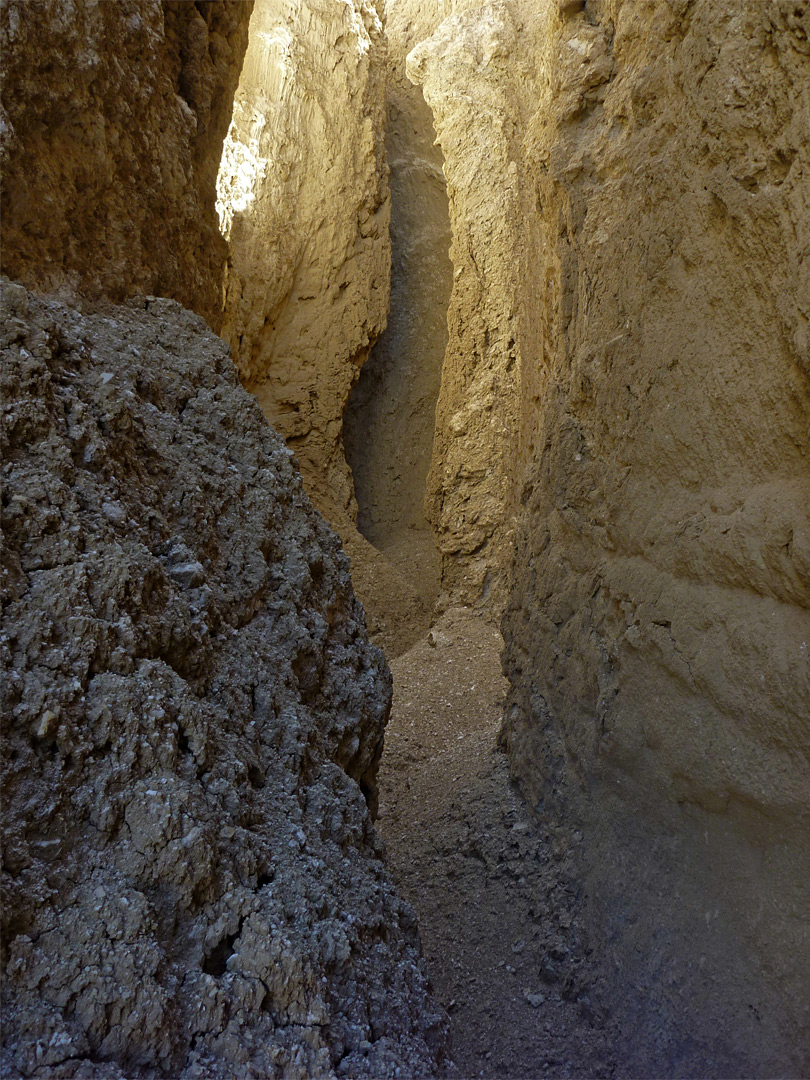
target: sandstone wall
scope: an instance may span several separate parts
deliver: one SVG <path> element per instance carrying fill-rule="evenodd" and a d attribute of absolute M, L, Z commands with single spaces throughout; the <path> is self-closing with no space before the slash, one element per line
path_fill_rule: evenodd
<path fill-rule="evenodd" d="M 532 371 L 524 358 L 521 407 L 524 445 L 536 444 L 523 489 L 512 593 L 504 625 L 511 698 L 504 728 L 513 768 L 533 802 L 583 829 L 582 855 L 597 936 L 604 944 L 610 1003 L 623 1015 L 627 1068 L 643 1075 L 768 1075 L 804 1072 L 810 1059 L 810 894 L 810 664 L 810 10 L 806 4 L 669 0 L 665 3 L 593 1 L 549 7 L 537 54 L 535 115 L 522 134 L 526 174 L 534 185 L 541 244 L 533 272 L 539 339 Z"/>
<path fill-rule="evenodd" d="M 151 298 L 86 316 L 5 283 L 2 294 L 3 617 L 0 637 L 3 671 L 3 1075 L 33 1077 L 266 1077 L 435 1075 L 445 1050 L 444 1021 L 429 999 L 413 913 L 393 891 L 369 815 L 392 684 L 382 653 L 369 644 L 339 543 L 306 498 L 291 455 L 238 381 L 225 344 L 175 302 Z"/>
<path fill-rule="evenodd" d="M 432 112 L 443 155 L 452 230 L 453 290 L 447 315 L 449 336 L 436 415 L 435 437 L 425 505 L 442 555 L 443 586 L 456 601 L 502 610 L 505 601 L 513 533 L 514 488 L 519 454 L 519 393 L 524 350 L 533 348 L 522 306 L 523 291 L 533 268 L 533 207 L 526 213 L 523 177 L 521 138 L 531 110 L 538 14 L 532 11 L 520 12 L 504 3 L 478 5 L 454 3 L 454 13 L 413 49 L 407 60 L 408 77 L 420 84 Z"/>
<path fill-rule="evenodd" d="M 513 769 L 533 803 L 569 830 L 590 896 L 594 947 L 603 948 L 603 1001 L 621 1015 L 623 1068 L 642 1075 L 801 1072 L 808 1060 L 808 926 L 810 699 L 807 648 L 810 637 L 810 343 L 809 14 L 805 4 L 666 2 L 457 3 L 410 53 L 407 69 L 432 108 L 450 193 L 454 286 L 429 490 L 430 515 L 438 530 L 446 586 L 467 602 L 503 603 L 511 570 L 505 663 L 513 687 L 504 729 Z"/>
<path fill-rule="evenodd" d="M 398 0 L 386 6 L 387 65 L 386 80 L 387 111 L 385 141 L 391 193 L 391 299 L 387 327 L 371 351 L 354 390 L 345 417 L 345 441 L 359 507 L 358 524 L 364 535 L 390 556 L 401 540 L 428 531 L 424 507 L 427 476 L 432 454 L 436 406 L 447 342 L 447 309 L 453 281 L 449 256 L 450 228 L 447 192 L 431 112 L 419 88 L 405 76 L 405 59 L 415 44 L 431 33 L 439 19 L 437 5 Z"/>
<path fill-rule="evenodd" d="M 0 9 L 0 46 L 3 56 L 2 111 L 3 227 L 3 271 L 31 287 L 73 298 L 123 297 L 142 292 L 174 297 L 217 326 L 220 319 L 222 276 L 226 253 L 213 207 L 216 174 L 247 38 L 252 2 L 195 3 L 178 0 L 119 0 L 115 3 L 66 3 L 62 0 L 5 0 Z"/>
<path fill-rule="evenodd" d="M 263 0 L 255 6 L 251 35 L 219 178 L 219 210 L 230 248 L 223 333 L 232 346 L 241 380 L 257 397 L 265 413 L 295 451 L 309 496 L 340 534 L 351 560 L 353 583 L 371 613 L 370 631 L 391 655 L 414 641 L 429 620 L 429 607 L 421 593 L 357 531 L 354 481 L 344 455 L 343 422 L 349 396 L 372 345 L 386 324 L 390 277 L 389 199 L 384 141 L 387 51 L 379 12 L 367 1 Z M 359 459 L 377 463 L 366 421 L 358 426 Z"/>
<path fill-rule="evenodd" d="M 356 517 L 351 477 L 343 455 L 342 418 L 345 405 L 370 346 L 385 324 L 389 291 L 389 203 L 383 145 L 385 41 L 378 12 L 369 0 L 258 0 L 251 25 L 251 38 L 238 91 L 219 181 L 220 216 L 230 246 L 223 334 L 231 345 L 242 382 L 257 396 L 266 415 L 296 451 L 311 496 L 331 520 Z"/>

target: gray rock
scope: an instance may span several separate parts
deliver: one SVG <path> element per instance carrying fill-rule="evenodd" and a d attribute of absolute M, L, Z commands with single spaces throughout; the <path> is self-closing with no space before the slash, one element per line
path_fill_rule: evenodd
<path fill-rule="evenodd" d="M 237 380 L 225 344 L 175 302 L 150 298 L 87 317 L 6 284 L 3 297 L 3 612 L 2 628 L 5 837 L 3 857 L 3 1074 L 41 1077 L 428 1076 L 439 1070 L 446 1044 L 445 1016 L 430 1000 L 413 913 L 398 897 L 384 868 L 370 810 L 392 683 L 383 655 L 369 643 L 338 540 L 309 505 L 288 452 Z"/>

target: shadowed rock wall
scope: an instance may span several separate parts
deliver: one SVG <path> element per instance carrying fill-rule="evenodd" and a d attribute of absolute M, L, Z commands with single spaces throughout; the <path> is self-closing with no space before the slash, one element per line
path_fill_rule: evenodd
<path fill-rule="evenodd" d="M 407 60 L 408 77 L 419 83 L 431 108 L 444 159 L 452 232 L 453 289 L 447 315 L 449 336 L 436 414 L 433 454 L 427 484 L 426 508 L 442 557 L 443 588 L 457 601 L 501 611 L 505 601 L 512 540 L 523 329 L 519 299 L 526 275 L 522 272 L 531 253 L 531 231 L 522 212 L 520 142 L 530 89 L 532 32 L 523 29 L 509 7 L 503 4 L 465 5 L 414 48 Z"/>
<path fill-rule="evenodd" d="M 544 342 L 534 374 L 524 373 L 522 413 L 536 448 L 524 480 L 512 591 L 505 621 L 506 669 L 513 687 L 504 727 L 513 769 L 533 803 L 585 829 L 582 851 L 596 928 L 605 945 L 610 999 L 623 1013 L 628 1068 L 645 1075 L 767 1075 L 804 1072 L 810 1059 L 810 895 L 806 884 L 810 855 L 810 379 L 810 10 L 807 5 L 697 2 L 568 4 L 548 17 L 536 112 L 524 135 L 527 172 L 535 186 L 542 245 L 536 268 Z"/>
<path fill-rule="evenodd" d="M 204 316 L 214 329 L 219 325 L 226 246 L 219 232 L 214 206 L 216 174 L 247 40 L 252 2 L 192 3 L 181 0 L 118 0 L 114 3 L 66 3 L 61 0 L 8 0 L 0 10 L 0 46 L 2 57 L 3 272 L 35 289 L 59 293 L 67 299 L 122 298 L 141 292 L 173 297 Z"/>
<path fill-rule="evenodd" d="M 85 317 L 9 284 L 3 290 L 3 620 L 3 1073 L 44 1077 L 235 1076 L 432 1075 L 444 1050 L 443 1020 L 429 999 L 413 913 L 394 894 L 369 815 L 392 684 L 382 653 L 369 644 L 338 540 L 310 505 L 283 441 L 266 423 L 255 400 L 240 387 L 225 344 L 175 302 L 150 298 Z"/>
<path fill-rule="evenodd" d="M 513 685 L 503 731 L 514 773 L 534 805 L 561 825 L 578 849 L 605 976 L 602 1000 L 620 1014 L 623 1066 L 629 1073 L 699 1075 L 801 1073 L 808 1066 L 810 912 L 806 868 L 810 863 L 810 442 L 810 159 L 810 11 L 805 4 L 668 0 L 472 4 L 459 0 L 408 56 L 408 74 L 422 85 L 444 154 L 453 232 L 454 286 L 429 488 L 430 511 L 442 553 L 444 585 L 466 602 L 507 603 L 505 667 Z"/>

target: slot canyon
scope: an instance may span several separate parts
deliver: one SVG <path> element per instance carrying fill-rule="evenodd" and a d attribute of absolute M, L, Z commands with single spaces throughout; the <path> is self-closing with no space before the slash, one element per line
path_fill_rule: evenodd
<path fill-rule="evenodd" d="M 283 1078 L 808 1077 L 810 1062 L 810 1 L 784 0 L 0 0 L 2 215 L 2 1076 L 51 1080 L 221 1080 Z"/>

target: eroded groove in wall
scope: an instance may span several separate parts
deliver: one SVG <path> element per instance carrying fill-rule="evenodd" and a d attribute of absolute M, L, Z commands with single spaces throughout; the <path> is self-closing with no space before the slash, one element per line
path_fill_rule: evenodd
<path fill-rule="evenodd" d="M 453 290 L 448 311 L 449 338 L 437 408 L 434 448 L 427 486 L 426 509 L 441 551 L 443 588 L 453 601 L 498 613 L 506 601 L 520 451 L 520 400 L 524 352 L 536 348 L 526 331 L 523 300 L 536 228 L 532 214 L 523 214 L 525 198 L 521 161 L 523 124 L 532 106 L 531 56 L 536 35 L 536 15 L 516 21 L 508 5 L 502 3 L 452 15 L 435 26 L 408 55 L 406 67 L 409 78 L 421 86 L 432 111 L 445 162 L 452 230 Z"/>
<path fill-rule="evenodd" d="M 424 498 L 434 439 L 435 413 L 447 340 L 447 309 L 452 286 L 452 265 L 449 258 L 450 228 L 447 193 L 431 113 L 420 92 L 404 75 L 404 58 L 410 42 L 395 20 L 389 27 L 388 104 L 386 151 L 390 170 L 392 259 L 391 298 L 387 329 L 369 354 L 344 416 L 344 435 L 347 458 L 353 473 L 358 509 L 358 523 L 361 533 L 403 571 L 416 576 L 425 599 L 432 604 L 438 585 L 439 564 L 433 536 L 425 517 Z"/>

